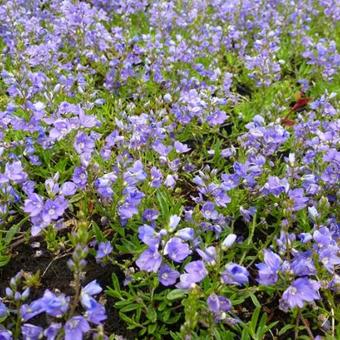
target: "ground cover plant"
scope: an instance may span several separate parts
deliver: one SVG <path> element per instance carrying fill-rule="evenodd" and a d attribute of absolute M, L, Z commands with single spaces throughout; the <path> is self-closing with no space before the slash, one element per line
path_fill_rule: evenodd
<path fill-rule="evenodd" d="M 0 339 L 136 339 L 340 339 L 340 334 L 339 219 L 338 201 L 340 172 L 339 131 L 340 6 L 337 0 L 91 0 L 2 0 L 0 6 Z"/>

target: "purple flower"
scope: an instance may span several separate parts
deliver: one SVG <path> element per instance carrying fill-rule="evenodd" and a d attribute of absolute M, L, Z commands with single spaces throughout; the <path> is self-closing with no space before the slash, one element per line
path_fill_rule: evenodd
<path fill-rule="evenodd" d="M 184 243 L 181 238 L 176 237 L 172 237 L 166 244 L 164 250 L 164 255 L 168 255 L 169 258 L 176 262 L 182 262 L 190 253 L 191 255 L 191 251 L 187 243 Z"/>
<path fill-rule="evenodd" d="M 164 185 L 170 188 L 173 188 L 175 186 L 177 177 L 173 175 L 168 174 L 164 182 Z"/>
<path fill-rule="evenodd" d="M 93 280 L 84 287 L 82 288 L 81 293 L 81 298 L 80 296 L 81 302 L 84 308 L 90 308 L 91 306 L 90 300 L 92 299 L 92 296 L 99 294 L 102 290 L 102 289 L 95 279 Z"/>
<path fill-rule="evenodd" d="M 124 174 L 124 179 L 126 183 L 130 186 L 133 186 L 140 182 L 144 181 L 146 178 L 146 174 L 144 171 L 143 167 L 143 163 L 139 160 L 135 162 L 132 167 L 128 168 Z"/>
<path fill-rule="evenodd" d="M 327 227 L 320 227 L 318 230 L 314 231 L 313 235 L 313 239 L 317 242 L 319 247 L 326 247 L 333 243 L 332 233 L 330 231 Z"/>
<path fill-rule="evenodd" d="M 26 323 L 22 325 L 21 330 L 23 336 L 23 340 L 36 340 L 40 339 L 43 333 L 43 329 L 41 327 Z"/>
<path fill-rule="evenodd" d="M 306 203 L 308 202 L 308 198 L 304 196 L 304 190 L 300 188 L 292 190 L 290 190 L 288 194 L 293 203 L 293 211 L 297 211 L 302 209 L 306 207 Z"/>
<path fill-rule="evenodd" d="M 70 181 L 67 181 L 62 185 L 60 190 L 60 194 L 64 196 L 70 196 L 72 195 L 76 192 L 77 188 L 76 184 Z"/>
<path fill-rule="evenodd" d="M 4 329 L 0 329 L 0 340 L 11 340 L 13 339 L 12 334 L 12 333 Z"/>
<path fill-rule="evenodd" d="M 59 185 L 57 182 L 59 179 L 59 173 L 58 173 L 52 178 L 48 178 L 45 182 L 45 187 L 48 194 L 54 196 L 59 190 Z"/>
<path fill-rule="evenodd" d="M 224 313 L 228 312 L 231 309 L 232 305 L 229 299 L 225 298 L 224 296 L 220 296 L 213 293 L 208 297 L 207 302 L 209 310 L 213 313 L 214 313 L 215 317 L 217 320 L 221 320 L 225 317 Z"/>
<path fill-rule="evenodd" d="M 25 321 L 27 321 L 32 318 L 39 314 L 44 312 L 44 307 L 41 299 L 37 299 L 39 300 L 34 301 L 30 304 L 29 305 L 27 304 L 22 305 L 20 311 L 22 318 Z"/>
<path fill-rule="evenodd" d="M 245 222 L 250 222 L 250 221 L 256 212 L 257 211 L 255 207 L 251 207 L 248 209 L 246 209 L 241 206 L 240 207 L 240 212 L 242 215 Z"/>
<path fill-rule="evenodd" d="M 158 272 L 158 270 L 162 262 L 162 257 L 156 249 L 149 248 L 142 253 L 137 260 L 136 263 L 140 270 L 143 270 L 149 272 Z"/>
<path fill-rule="evenodd" d="M 282 230 L 280 232 L 280 237 L 276 239 L 277 244 L 281 252 L 285 252 L 286 250 L 287 244 L 289 247 L 296 238 L 295 234 L 290 234 Z"/>
<path fill-rule="evenodd" d="M 192 288 L 195 284 L 203 280 L 208 274 L 203 261 L 197 260 L 199 261 L 194 261 L 187 264 L 184 269 L 185 269 L 186 273 L 180 275 L 180 281 L 181 282 L 176 285 L 177 288 L 186 289 Z"/>
<path fill-rule="evenodd" d="M 83 339 L 83 335 L 89 331 L 90 327 L 88 322 L 84 317 L 80 316 L 75 316 L 66 322 L 66 323 L 64 327 L 65 333 L 65 340 L 81 340 Z"/>
<path fill-rule="evenodd" d="M 207 118 L 207 122 L 208 122 L 210 126 L 214 126 L 223 124 L 228 117 L 225 113 L 225 112 L 218 110 L 216 110 L 216 111 L 210 114 Z"/>
<path fill-rule="evenodd" d="M 49 223 L 53 220 L 56 220 L 63 215 L 68 205 L 68 201 L 62 196 L 60 196 L 53 200 L 48 199 L 45 204 L 42 213 L 42 218 L 45 223 Z"/>
<path fill-rule="evenodd" d="M 26 173 L 24 171 L 22 167 L 22 165 L 20 161 L 16 161 L 12 163 L 7 163 L 5 169 L 5 177 L 6 175 L 8 179 L 13 181 L 14 182 L 19 184 L 24 182 L 26 181 L 28 177 Z"/>
<path fill-rule="evenodd" d="M 110 242 L 108 241 L 106 242 L 100 242 L 98 248 L 96 255 L 96 259 L 97 261 L 102 259 L 109 255 L 110 255 L 113 250 L 113 248 Z"/>
<path fill-rule="evenodd" d="M 194 229 L 192 228 L 186 227 L 188 228 L 184 228 L 177 231 L 175 235 L 179 237 L 180 238 L 185 241 L 189 241 L 194 239 L 195 233 Z"/>
<path fill-rule="evenodd" d="M 97 325 L 101 324 L 101 323 L 107 319 L 105 308 L 102 304 L 98 303 L 94 298 L 90 298 L 86 307 L 86 311 L 85 316 L 87 320 Z"/>
<path fill-rule="evenodd" d="M 229 234 L 224 240 L 222 243 L 222 249 L 226 250 L 227 249 L 231 247 L 233 245 L 237 238 L 237 235 L 233 234 Z"/>
<path fill-rule="evenodd" d="M 4 317 L 8 314 L 8 310 L 5 304 L 0 300 L 0 319 Z"/>
<path fill-rule="evenodd" d="M 256 266 L 259 270 L 258 274 L 259 274 L 258 282 L 262 285 L 271 285 L 275 284 L 278 279 L 278 272 L 280 269 L 282 261 L 280 257 L 269 249 L 265 249 L 264 252 L 264 263 L 257 264 Z"/>
<path fill-rule="evenodd" d="M 178 154 L 179 153 L 185 153 L 191 150 L 186 144 L 182 144 L 181 142 L 177 141 L 175 141 L 174 146 Z"/>
<path fill-rule="evenodd" d="M 215 207 L 214 203 L 210 202 L 206 202 L 202 207 L 201 211 L 204 218 L 208 219 L 215 220 L 218 218 L 218 213 L 215 209 Z"/>
<path fill-rule="evenodd" d="M 162 173 L 158 168 L 154 167 L 152 167 L 150 171 L 151 179 L 151 181 L 150 186 L 156 188 L 160 187 L 162 183 L 163 178 L 163 174 Z"/>
<path fill-rule="evenodd" d="M 222 274 L 222 280 L 223 282 L 228 284 L 243 285 L 248 283 L 249 279 L 248 278 L 249 274 L 248 270 L 244 267 L 234 263 L 229 263 L 226 267 L 225 271 Z"/>
<path fill-rule="evenodd" d="M 49 327 L 45 329 L 44 334 L 45 337 L 49 340 L 55 340 L 62 326 L 62 324 L 60 323 L 52 323 Z"/>
<path fill-rule="evenodd" d="M 219 189 L 214 190 L 213 194 L 215 201 L 216 205 L 222 207 L 226 207 L 228 203 L 232 202 L 231 201 L 231 199 L 228 195 L 226 191 L 221 188 L 217 188 Z"/>
<path fill-rule="evenodd" d="M 200 249 L 196 249 L 197 252 L 205 262 L 211 265 L 214 265 L 216 262 L 216 258 L 217 254 L 216 253 L 216 249 L 214 246 L 210 246 L 203 250 Z"/>
<path fill-rule="evenodd" d="M 315 268 L 312 256 L 312 252 L 311 251 L 307 251 L 305 252 L 299 252 L 295 255 L 293 260 L 291 263 L 291 268 L 296 276 L 303 276 L 314 275 L 316 272 L 316 268 Z"/>
<path fill-rule="evenodd" d="M 309 233 L 300 233 L 298 236 L 300 240 L 302 243 L 306 243 L 312 240 L 313 238 L 311 234 Z"/>
<path fill-rule="evenodd" d="M 84 189 L 87 183 L 88 176 L 87 173 L 86 169 L 83 167 L 75 167 L 73 175 L 72 180 L 79 188 Z"/>
<path fill-rule="evenodd" d="M 39 215 L 43 208 L 44 204 L 44 202 L 42 198 L 37 194 L 33 194 L 35 193 L 31 194 L 29 198 L 25 200 L 24 211 L 30 215 L 32 217 Z"/>
<path fill-rule="evenodd" d="M 172 147 L 171 146 L 167 146 L 162 143 L 159 140 L 152 145 L 153 150 L 155 150 L 161 157 L 165 157 L 169 154 L 172 149 Z"/>
<path fill-rule="evenodd" d="M 74 143 L 74 147 L 77 153 L 80 154 L 84 154 L 91 153 L 95 146 L 94 140 L 89 136 L 82 132 L 78 132 Z"/>
<path fill-rule="evenodd" d="M 335 245 L 331 245 L 333 246 L 329 246 L 326 248 L 321 248 L 318 252 L 320 261 L 324 266 L 330 273 L 334 273 L 335 266 L 338 266 L 340 263 L 340 257 L 338 256 L 339 252 L 339 247 Z"/>
<path fill-rule="evenodd" d="M 157 220 L 157 219 L 159 215 L 159 211 L 154 209 L 145 209 L 144 213 L 143 214 L 143 219 L 144 219 L 149 222 L 151 222 Z"/>
<path fill-rule="evenodd" d="M 154 228 L 148 225 L 144 224 L 144 225 L 138 228 L 138 236 L 140 240 L 151 248 L 158 248 L 159 243 L 161 238 L 160 237 L 159 233 L 156 232 Z"/>
<path fill-rule="evenodd" d="M 64 294 L 56 295 L 50 291 L 46 290 L 41 300 L 41 303 L 43 307 L 45 312 L 49 315 L 56 317 L 60 317 L 60 316 L 64 315 L 68 308 L 69 300 Z"/>
<path fill-rule="evenodd" d="M 179 223 L 181 219 L 179 216 L 175 215 L 171 215 L 170 218 L 169 223 L 169 227 L 170 231 L 174 231 Z"/>
<path fill-rule="evenodd" d="M 303 278 L 299 278 L 294 281 L 284 292 L 282 296 L 281 306 L 280 308 L 286 310 L 285 306 L 291 308 L 298 307 L 302 308 L 305 302 L 311 302 L 320 298 L 319 289 L 320 285 L 317 281 L 309 279 L 305 277 Z"/>
<path fill-rule="evenodd" d="M 270 176 L 268 179 L 267 183 L 263 186 L 262 191 L 265 195 L 272 194 L 278 196 L 283 192 L 288 192 L 289 186 L 287 179 L 281 179 L 275 176 Z"/>
<path fill-rule="evenodd" d="M 179 272 L 173 269 L 168 265 L 166 264 L 164 264 L 160 267 L 159 271 L 158 276 L 160 282 L 165 286 L 169 286 L 175 284 L 180 275 Z"/>

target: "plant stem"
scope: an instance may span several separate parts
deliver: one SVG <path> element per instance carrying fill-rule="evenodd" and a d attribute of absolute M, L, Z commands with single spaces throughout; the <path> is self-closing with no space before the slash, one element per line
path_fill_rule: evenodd
<path fill-rule="evenodd" d="M 306 330 L 308 334 L 311 338 L 311 339 L 315 339 L 314 338 L 313 334 L 309 326 L 308 322 L 303 316 L 300 311 L 300 317 L 303 323 L 306 328 Z"/>
<path fill-rule="evenodd" d="M 75 273 L 74 287 L 75 293 L 71 306 L 71 308 L 69 314 L 69 318 L 71 318 L 73 316 L 77 306 L 78 306 L 80 295 L 80 274 L 78 270 Z"/>

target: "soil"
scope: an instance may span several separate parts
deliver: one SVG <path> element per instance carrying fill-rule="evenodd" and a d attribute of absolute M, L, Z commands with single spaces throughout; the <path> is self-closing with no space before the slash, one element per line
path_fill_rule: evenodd
<path fill-rule="evenodd" d="M 4 267 L 0 269 L 0 296 L 5 296 L 5 289 L 8 285 L 11 278 L 21 270 L 28 272 L 35 273 L 39 270 L 41 275 L 45 273 L 41 279 L 41 287 L 31 289 L 30 301 L 35 299 L 41 297 L 46 289 L 57 290 L 70 296 L 74 294 L 73 290 L 70 286 L 73 276 L 67 265 L 67 262 L 71 255 L 67 255 L 55 260 L 56 257 L 47 250 L 42 248 L 38 249 L 43 253 L 38 257 L 34 257 L 35 250 L 30 246 L 26 244 L 22 244 L 17 248 L 13 254 L 10 262 Z M 111 281 L 112 273 L 115 272 L 119 279 L 123 280 L 123 275 L 118 268 L 111 265 L 102 266 L 96 263 L 96 261 L 89 255 L 87 259 L 86 276 L 83 285 L 85 285 L 91 281 L 96 280 L 104 290 L 111 285 Z M 105 328 L 106 334 L 115 334 L 123 336 L 126 339 L 134 339 L 136 335 L 132 332 L 127 330 L 125 325 L 120 319 L 117 311 L 114 306 L 115 300 L 107 295 L 105 306 L 108 318 L 105 323 Z M 30 320 L 33 324 L 45 327 L 49 324 L 44 315 L 40 315 Z"/>

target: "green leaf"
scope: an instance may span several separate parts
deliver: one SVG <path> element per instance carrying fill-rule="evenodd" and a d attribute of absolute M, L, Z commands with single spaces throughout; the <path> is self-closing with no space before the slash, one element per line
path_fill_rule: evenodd
<path fill-rule="evenodd" d="M 96 240 L 99 242 L 103 242 L 105 240 L 105 236 L 104 235 L 98 226 L 94 221 L 91 222 L 93 230 L 93 231 L 96 237 Z"/>
<path fill-rule="evenodd" d="M 149 307 L 146 315 L 149 320 L 154 323 L 155 322 L 157 321 L 157 314 L 154 308 L 153 307 Z"/>
<path fill-rule="evenodd" d="M 280 336 L 284 334 L 289 330 L 294 328 L 295 326 L 290 324 L 289 325 L 285 325 L 279 332 L 278 335 Z"/>
<path fill-rule="evenodd" d="M 261 309 L 261 307 L 257 307 L 254 311 L 251 319 L 250 324 L 251 329 L 254 333 L 255 335 L 257 323 L 260 313 Z"/>
<path fill-rule="evenodd" d="M 114 298 L 121 299 L 122 297 L 121 293 L 116 290 L 115 290 L 111 288 L 110 287 L 107 291 L 107 294 L 112 297 Z"/>
<path fill-rule="evenodd" d="M 252 301 L 255 306 L 256 307 L 262 308 L 261 307 L 261 305 L 257 298 L 254 294 L 250 294 L 250 297 Z"/>
<path fill-rule="evenodd" d="M 2 255 L 0 255 L 0 267 L 2 267 L 6 265 L 6 263 L 7 265 L 10 259 L 10 256 Z"/>
<path fill-rule="evenodd" d="M 167 294 L 167 299 L 169 300 L 173 300 L 180 299 L 184 297 L 185 297 L 185 292 L 183 290 L 179 289 L 175 289 L 173 290 Z"/>
<path fill-rule="evenodd" d="M 128 312 L 138 309 L 136 308 L 140 308 L 140 305 L 136 304 L 130 304 L 128 305 L 127 305 L 120 309 L 122 310 L 119 311 L 126 313 L 124 312 Z"/>
<path fill-rule="evenodd" d="M 130 305 L 132 303 L 133 303 L 134 300 L 132 299 L 128 299 L 130 300 L 125 300 L 116 302 L 115 305 L 116 307 L 121 308 L 125 306 Z"/>
<path fill-rule="evenodd" d="M 114 273 L 112 273 L 112 281 L 114 288 L 116 291 L 120 291 L 120 286 L 118 278 L 116 274 Z"/>
<path fill-rule="evenodd" d="M 133 329 L 139 327 L 143 327 L 142 325 L 138 323 L 134 320 L 131 318 L 130 318 L 124 314 L 120 312 L 119 313 L 120 318 L 128 324 L 127 328 L 129 329 Z"/>
<path fill-rule="evenodd" d="M 149 324 L 148 327 L 148 334 L 154 334 L 157 328 L 157 324 Z"/>

